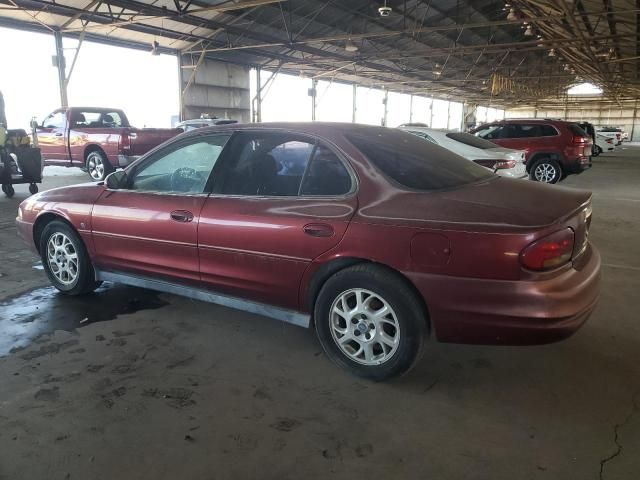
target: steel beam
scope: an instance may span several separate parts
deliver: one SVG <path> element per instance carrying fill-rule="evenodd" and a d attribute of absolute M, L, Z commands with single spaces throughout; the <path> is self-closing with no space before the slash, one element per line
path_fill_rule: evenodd
<path fill-rule="evenodd" d="M 67 83 L 66 80 L 66 64 L 64 55 L 62 35 L 60 31 L 54 31 L 54 35 L 56 54 L 56 64 L 58 72 L 59 89 L 60 97 L 61 107 L 68 107 Z"/>

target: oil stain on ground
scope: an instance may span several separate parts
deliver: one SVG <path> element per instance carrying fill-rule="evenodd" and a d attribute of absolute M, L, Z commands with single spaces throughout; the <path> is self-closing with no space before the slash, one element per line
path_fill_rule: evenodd
<path fill-rule="evenodd" d="M 39 288 L 0 303 L 0 357 L 9 354 L 13 350 L 27 346 L 35 339 L 44 334 L 52 333 L 56 330 L 72 331 L 90 323 L 111 320 L 120 315 L 144 310 L 160 308 L 168 304 L 159 298 L 159 293 L 141 288 L 105 283 L 92 294 L 74 297 L 62 295 L 53 287 Z"/>

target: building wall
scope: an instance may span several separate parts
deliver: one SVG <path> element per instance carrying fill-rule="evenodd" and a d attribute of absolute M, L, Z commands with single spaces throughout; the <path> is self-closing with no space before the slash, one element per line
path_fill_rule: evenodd
<path fill-rule="evenodd" d="M 181 115 L 183 120 L 197 118 L 204 114 L 224 118 L 230 118 L 243 122 L 250 122 L 250 85 L 249 68 L 237 65 L 205 59 L 197 68 L 191 83 L 189 81 L 194 70 L 193 66 L 197 63 L 197 58 L 181 55 L 180 70 L 182 98 Z"/>

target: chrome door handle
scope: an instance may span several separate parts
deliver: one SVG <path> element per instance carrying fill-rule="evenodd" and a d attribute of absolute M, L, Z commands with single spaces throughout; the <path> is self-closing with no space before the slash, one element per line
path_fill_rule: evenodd
<path fill-rule="evenodd" d="M 308 224 L 303 227 L 303 230 L 305 234 L 315 237 L 330 237 L 334 235 L 334 230 L 332 226 L 328 224 L 318 223 L 311 223 L 313 224 Z"/>
<path fill-rule="evenodd" d="M 193 213 L 185 210 L 174 210 L 176 211 L 172 211 L 170 215 L 172 220 L 184 223 L 187 223 L 192 221 L 194 217 Z"/>
<path fill-rule="evenodd" d="M 59 137 L 63 136 L 63 133 L 55 133 L 56 138 L 57 137 Z"/>

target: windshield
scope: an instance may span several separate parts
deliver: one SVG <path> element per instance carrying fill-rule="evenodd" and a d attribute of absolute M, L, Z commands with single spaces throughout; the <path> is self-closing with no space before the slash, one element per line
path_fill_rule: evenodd
<path fill-rule="evenodd" d="M 499 148 L 499 146 L 489 141 L 479 137 L 473 135 L 468 133 L 456 132 L 451 132 L 446 134 L 446 137 L 469 146 L 481 149 L 486 149 Z"/>
<path fill-rule="evenodd" d="M 388 177 L 405 187 L 418 190 L 437 190 L 457 187 L 482 180 L 488 179 L 494 176 L 489 170 L 459 156 L 439 146 L 423 140 L 408 133 L 392 129 L 379 129 L 376 134 L 353 134 L 347 135 L 348 140 L 356 146 L 370 161 Z"/>

